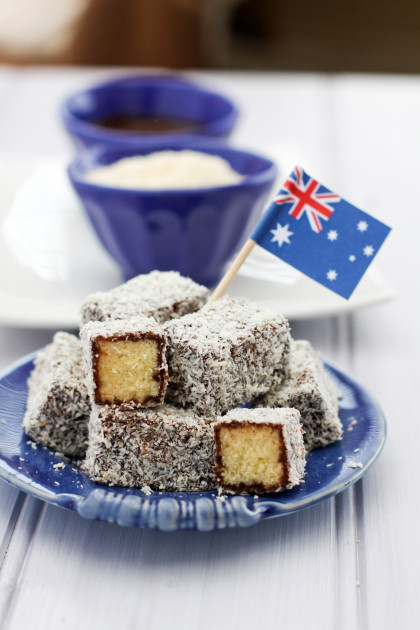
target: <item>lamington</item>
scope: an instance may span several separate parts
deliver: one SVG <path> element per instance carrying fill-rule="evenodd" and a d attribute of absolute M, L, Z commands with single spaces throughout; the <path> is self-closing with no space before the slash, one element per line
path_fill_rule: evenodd
<path fill-rule="evenodd" d="M 148 274 L 142 274 L 107 292 L 99 292 L 89 295 L 83 304 L 81 311 L 81 325 L 91 321 L 99 321 L 129 319 L 141 315 L 152 317 L 157 321 L 161 323 L 173 318 L 177 318 L 200 309 L 208 299 L 209 292 L 207 288 L 198 284 L 174 271 L 164 272 L 154 271 Z"/>
<path fill-rule="evenodd" d="M 235 493 L 262 493 L 277 492 L 294 487 L 302 481 L 305 468 L 305 451 L 300 423 L 300 413 L 295 409 L 247 409 L 243 408 L 230 411 L 214 423 L 215 445 L 215 472 L 219 488 L 224 492 Z"/>
<path fill-rule="evenodd" d="M 167 354 L 170 378 L 165 400 L 173 405 L 191 409 L 200 415 L 217 416 L 256 397 L 281 384 L 285 376 L 290 344 L 289 322 L 281 315 L 262 308 L 244 299 L 224 297 L 193 314 L 187 315 L 180 319 L 167 322 L 164 326 L 168 337 L 168 349 Z"/>
<path fill-rule="evenodd" d="M 215 488 L 214 464 L 214 441 L 212 423 L 188 411 L 166 405 L 147 409 L 125 410 L 119 407 L 102 407 L 94 406 L 90 423 L 89 445 L 84 466 L 85 471 L 96 482 L 115 486 L 138 487 L 149 486 L 152 490 L 169 491 L 203 491 Z"/>
<path fill-rule="evenodd" d="M 98 405 L 115 404 L 133 408 L 157 405 L 163 402 L 168 379 L 168 371 L 166 357 L 166 336 L 161 327 L 153 318 L 138 317 L 130 320 L 111 320 L 104 322 L 89 322 L 82 327 L 80 334 L 86 363 L 87 383 L 92 402 Z"/>
<path fill-rule="evenodd" d="M 28 380 L 28 394 L 27 407 L 23 423 L 25 431 L 35 441 L 70 457 L 78 458 L 83 457 L 86 451 L 88 438 L 88 422 L 91 406 L 85 379 L 82 348 L 79 339 L 73 335 L 63 332 L 57 332 L 54 337 L 52 343 L 37 355 L 34 368 Z"/>
<path fill-rule="evenodd" d="M 266 394 L 258 398 L 252 405 L 258 407 L 293 407 L 300 411 L 306 449 L 309 451 L 320 447 L 324 447 L 340 439 L 343 430 L 339 415 L 338 393 L 333 383 L 329 377 L 318 355 L 307 340 L 299 340 L 292 343 L 290 357 L 288 377 L 280 387 L 276 386 Z"/>

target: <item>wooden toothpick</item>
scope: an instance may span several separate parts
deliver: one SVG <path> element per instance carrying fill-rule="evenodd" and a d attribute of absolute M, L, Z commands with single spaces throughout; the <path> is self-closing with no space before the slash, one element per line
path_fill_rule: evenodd
<path fill-rule="evenodd" d="M 256 243 L 253 239 L 248 239 L 243 246 L 224 275 L 207 302 L 207 304 L 211 304 L 222 296 L 234 278 L 243 263 L 252 250 Z"/>

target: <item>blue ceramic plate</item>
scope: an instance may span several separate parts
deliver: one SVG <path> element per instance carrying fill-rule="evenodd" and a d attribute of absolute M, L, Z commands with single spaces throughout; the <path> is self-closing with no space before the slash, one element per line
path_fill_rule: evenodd
<path fill-rule="evenodd" d="M 154 493 L 148 497 L 139 490 L 123 488 L 111 488 L 94 483 L 72 463 L 64 463 L 64 467 L 53 468 L 62 461 L 53 452 L 26 439 L 22 426 L 27 394 L 26 382 L 32 368 L 35 354 L 31 354 L 13 365 L 0 377 L 0 477 L 21 490 L 57 506 L 75 511 L 85 518 L 131 526 L 170 531 L 181 529 L 195 529 L 203 531 L 252 525 L 263 519 L 285 515 L 311 506 L 336 494 L 361 478 L 379 456 L 385 442 L 386 426 L 382 412 L 366 391 L 349 377 L 327 364 L 327 368 L 342 395 L 340 403 L 340 416 L 344 426 L 344 438 L 334 445 L 310 453 L 307 462 L 305 483 L 290 491 L 258 498 L 251 496 L 230 496 L 220 499 L 215 492 L 193 493 Z"/>

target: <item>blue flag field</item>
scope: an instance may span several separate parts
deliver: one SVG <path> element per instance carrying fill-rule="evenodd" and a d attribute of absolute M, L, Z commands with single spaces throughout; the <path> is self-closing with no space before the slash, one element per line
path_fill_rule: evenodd
<path fill-rule="evenodd" d="M 311 278 L 347 299 L 350 297 L 389 233 L 391 228 L 351 204 L 315 180 L 299 167 L 295 167 L 251 236 L 256 243 Z"/>

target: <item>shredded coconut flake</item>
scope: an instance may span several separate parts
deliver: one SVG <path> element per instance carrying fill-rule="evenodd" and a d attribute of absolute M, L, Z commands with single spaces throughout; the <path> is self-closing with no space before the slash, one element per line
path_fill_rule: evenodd
<path fill-rule="evenodd" d="M 194 312 L 201 308 L 207 300 L 210 291 L 204 286 L 198 284 L 174 271 L 166 272 L 154 271 L 148 274 L 142 274 L 107 292 L 100 292 L 89 295 L 82 306 L 81 315 L 81 325 L 91 320 L 102 321 L 110 319 L 129 319 L 141 315 L 152 317 L 160 323 Z"/>
<path fill-rule="evenodd" d="M 159 190 L 194 189 L 238 184 L 244 177 L 233 169 L 227 160 L 219 156 L 191 150 L 183 150 L 179 151 L 165 150 L 152 153 L 142 156 L 135 156 L 123 158 L 109 165 L 97 167 L 86 174 L 86 180 L 91 183 L 119 188 Z"/>

